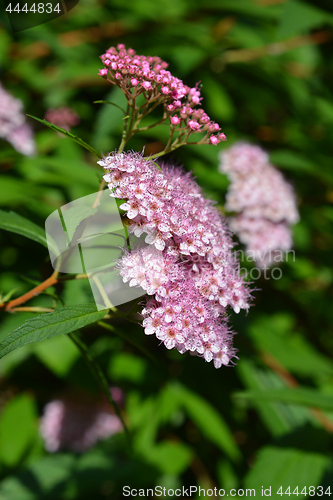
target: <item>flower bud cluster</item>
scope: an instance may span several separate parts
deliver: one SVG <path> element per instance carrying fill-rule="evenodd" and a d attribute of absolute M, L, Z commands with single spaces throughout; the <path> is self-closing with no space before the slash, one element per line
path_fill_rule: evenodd
<path fill-rule="evenodd" d="M 28 156 L 35 154 L 35 145 L 31 128 L 26 122 L 25 116 L 23 113 L 23 102 L 15 98 L 4 89 L 0 82 L 0 137 L 8 141 L 19 152 Z"/>
<path fill-rule="evenodd" d="M 122 431 L 122 424 L 119 418 L 110 412 L 109 406 L 106 401 L 102 400 L 95 401 L 86 394 L 84 396 L 72 395 L 71 397 L 67 395 L 50 402 L 44 407 L 44 412 L 40 424 L 40 432 L 42 436 L 46 450 L 50 452 L 56 452 L 62 450 L 68 450 L 76 452 L 83 452 L 95 445 L 97 441 L 102 440 Z M 123 393 L 119 388 L 115 387 L 110 390 L 115 401 L 123 399 Z"/>
<path fill-rule="evenodd" d="M 97 162 L 108 171 L 104 177 L 114 197 L 126 200 L 120 207 L 126 214 L 130 232 L 139 238 L 143 235 L 148 246 L 125 255 L 119 262 L 119 269 L 124 282 L 128 282 L 130 286 L 139 286 L 151 297 L 143 311 L 145 334 L 154 334 L 168 349 L 175 348 L 182 353 L 188 351 L 204 357 L 206 361 L 213 361 L 216 368 L 228 364 L 235 355 L 235 351 L 232 347 L 232 333 L 227 323 L 227 306 L 237 313 L 242 309 L 249 310 L 249 291 L 238 273 L 231 249 L 233 245 L 230 235 L 220 214 L 214 207 L 212 202 L 204 198 L 200 188 L 193 178 L 178 168 L 163 165 L 161 170 L 150 160 L 137 153 L 114 153 Z"/>
<path fill-rule="evenodd" d="M 198 86 L 191 88 L 185 85 L 182 80 L 175 77 L 167 70 L 168 64 L 157 57 L 139 55 L 132 49 L 126 49 L 122 43 L 116 47 L 111 47 L 101 57 L 105 67 L 99 70 L 99 74 L 122 89 L 126 97 L 130 100 L 142 93 L 149 104 L 158 102 L 164 105 L 165 112 L 170 121 L 172 129 L 184 130 L 189 134 L 203 131 L 205 135 L 203 142 L 215 145 L 226 139 L 218 124 L 212 121 L 202 108 L 198 108 L 202 99 Z"/>
<path fill-rule="evenodd" d="M 268 155 L 259 147 L 244 143 L 239 143 L 220 153 L 220 171 L 227 174 L 231 182 L 227 195 L 226 209 L 231 212 L 236 212 L 240 215 L 230 218 L 229 223 L 230 227 L 239 237 L 241 242 L 247 246 L 247 251 L 256 258 L 257 264 L 264 268 L 273 262 L 275 252 L 288 251 L 292 245 L 291 225 L 296 223 L 299 219 L 294 192 L 292 186 L 286 182 L 281 173 L 269 163 Z"/>

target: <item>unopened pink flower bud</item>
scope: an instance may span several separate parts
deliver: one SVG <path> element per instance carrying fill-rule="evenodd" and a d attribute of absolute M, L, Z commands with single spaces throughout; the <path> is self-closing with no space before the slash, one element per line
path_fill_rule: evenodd
<path fill-rule="evenodd" d="M 197 130 L 200 129 L 200 124 L 197 122 L 193 120 L 190 120 L 188 123 L 189 127 L 193 130 Z"/>
<path fill-rule="evenodd" d="M 134 86 L 137 86 L 138 84 L 138 80 L 136 78 L 132 78 L 131 80 L 131 84 Z"/>
<path fill-rule="evenodd" d="M 108 74 L 108 69 L 106 68 L 102 68 L 104 69 L 99 69 L 99 76 L 104 76 Z"/>
<path fill-rule="evenodd" d="M 215 145 L 219 144 L 217 143 L 219 142 L 217 137 L 213 135 L 211 137 L 210 135 L 210 140 L 211 144 Z"/>
<path fill-rule="evenodd" d="M 147 90 L 151 89 L 152 87 L 151 83 L 147 81 L 143 81 L 142 84 L 141 84 L 144 89 Z"/>
<path fill-rule="evenodd" d="M 178 116 L 174 116 L 170 118 L 171 123 L 174 125 L 178 125 L 180 122 L 180 118 Z"/>

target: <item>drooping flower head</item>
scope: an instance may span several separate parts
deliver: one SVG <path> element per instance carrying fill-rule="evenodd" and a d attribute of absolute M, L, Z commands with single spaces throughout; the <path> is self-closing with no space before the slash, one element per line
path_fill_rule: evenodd
<path fill-rule="evenodd" d="M 205 132 L 204 138 L 200 140 L 200 144 L 208 143 L 215 145 L 226 139 L 218 124 L 212 121 L 200 106 L 202 99 L 198 84 L 192 88 L 185 85 L 182 80 L 178 79 L 167 70 L 168 64 L 157 57 L 139 55 L 132 49 L 126 49 L 122 43 L 116 47 L 110 47 L 101 57 L 105 67 L 99 70 L 99 74 L 105 78 L 111 83 L 119 87 L 133 106 L 134 101 L 140 94 L 145 98 L 147 106 L 140 116 L 146 116 L 149 104 L 154 108 L 159 104 L 163 105 L 164 111 L 163 120 L 170 119 L 170 127 L 172 132 L 179 132 L 186 141 L 191 134 Z"/>
<path fill-rule="evenodd" d="M 208 361 L 214 360 L 214 365 L 218 368 L 223 364 L 227 365 L 236 354 L 232 346 L 232 333 L 227 323 L 227 308 L 231 307 L 236 313 L 249 307 L 249 292 L 238 272 L 232 252 L 233 243 L 221 215 L 211 202 L 205 198 L 199 186 L 189 174 L 185 174 L 180 168 L 162 165 L 160 169 L 150 160 L 137 153 L 114 153 L 97 162 L 108 171 L 104 177 L 114 197 L 125 200 L 120 208 L 126 212 L 129 231 L 139 238 L 144 235 L 147 246 L 125 255 L 119 263 L 120 273 L 129 286 L 139 286 L 151 297 L 143 311 L 145 331 L 147 335 L 154 334 L 169 349 L 176 347 L 181 353 L 190 351 L 202 356 Z"/>
<path fill-rule="evenodd" d="M 252 254 L 262 268 L 272 263 L 274 257 L 278 252 L 288 251 L 292 245 L 292 238 L 290 226 L 296 223 L 299 219 L 293 187 L 285 180 L 280 172 L 270 164 L 267 153 L 257 146 L 244 143 L 239 143 L 220 153 L 220 171 L 227 174 L 231 182 L 227 195 L 225 208 L 231 212 L 239 214 L 229 219 L 230 228 L 239 236 L 241 242 L 246 245 L 248 253 Z"/>
<path fill-rule="evenodd" d="M 15 98 L 4 89 L 0 82 L 0 137 L 8 141 L 19 152 L 28 156 L 35 154 L 35 144 L 31 127 L 26 122 L 26 118 L 23 112 L 23 102 Z"/>

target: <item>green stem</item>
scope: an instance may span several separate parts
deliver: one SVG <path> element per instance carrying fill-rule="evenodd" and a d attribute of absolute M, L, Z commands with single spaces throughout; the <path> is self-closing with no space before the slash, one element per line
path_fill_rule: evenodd
<path fill-rule="evenodd" d="M 113 407 L 118 417 L 121 421 L 123 425 L 126 436 L 131 447 L 131 436 L 118 407 L 111 395 L 109 385 L 107 380 L 100 366 L 90 353 L 88 347 L 77 332 L 73 332 L 68 334 L 68 335 L 77 347 L 81 353 L 84 359 L 95 379 L 97 383 L 100 388 L 105 394 L 109 402 Z"/>
<path fill-rule="evenodd" d="M 148 126 L 139 128 L 134 127 L 133 131 L 136 132 L 140 132 L 148 130 L 154 128 L 154 127 L 159 125 L 163 123 L 169 117 L 164 117 L 163 115 L 163 118 L 156 122 Z"/>
<path fill-rule="evenodd" d="M 65 281 L 79 279 L 88 279 L 88 274 L 84 273 L 78 273 L 80 274 L 66 276 L 62 276 L 58 278 L 58 281 Z"/>
<path fill-rule="evenodd" d="M 39 313 L 43 313 L 54 312 L 54 308 L 35 307 L 31 306 L 24 306 L 22 307 L 17 307 L 11 308 L 10 312 L 24 312 Z"/>
<path fill-rule="evenodd" d="M 97 276 L 95 275 L 91 275 L 91 278 L 95 283 L 99 291 L 104 302 L 105 307 L 108 309 L 112 310 L 112 312 L 116 313 L 117 311 L 116 307 L 113 306 L 109 300 L 108 296 L 107 296 L 105 291 Z"/>
<path fill-rule="evenodd" d="M 127 129 L 129 117 L 130 109 L 130 104 L 128 100 L 126 112 L 126 117 L 124 121 L 124 125 L 123 129 L 121 142 L 119 147 L 118 149 L 118 153 L 121 153 L 125 146 L 128 139 L 127 138 Z"/>
<path fill-rule="evenodd" d="M 86 149 L 93 154 L 98 158 L 100 157 L 99 153 L 91 146 L 84 141 L 80 138 L 76 136 L 72 133 L 45 120 L 41 119 L 38 118 L 28 114 L 26 115 L 36 120 L 50 128 L 68 137 Z"/>
<path fill-rule="evenodd" d="M 173 147 L 172 146 L 168 149 L 164 149 L 164 150 L 160 152 L 150 156 L 149 157 L 150 160 L 157 158 L 166 154 L 173 151 L 179 147 L 183 145 L 184 144 L 180 144 L 180 145 Z"/>
<path fill-rule="evenodd" d="M 134 92 L 131 107 L 132 108 L 131 113 L 131 117 L 129 127 L 127 132 L 126 141 L 127 142 L 132 136 L 134 132 L 132 131 L 133 129 L 134 121 L 137 113 L 135 99 L 136 99 L 136 95 Z"/>

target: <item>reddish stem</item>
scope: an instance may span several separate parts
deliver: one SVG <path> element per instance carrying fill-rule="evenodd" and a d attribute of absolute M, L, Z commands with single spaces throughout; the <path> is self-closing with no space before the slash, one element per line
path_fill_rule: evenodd
<path fill-rule="evenodd" d="M 26 302 L 36 296 L 40 294 L 42 291 L 58 282 L 58 273 L 53 273 L 50 277 L 40 284 L 28 292 L 21 296 L 5 304 L 2 304 L 0 307 L 6 311 L 10 311 L 14 307 L 22 304 Z"/>

